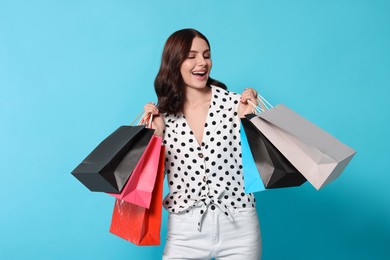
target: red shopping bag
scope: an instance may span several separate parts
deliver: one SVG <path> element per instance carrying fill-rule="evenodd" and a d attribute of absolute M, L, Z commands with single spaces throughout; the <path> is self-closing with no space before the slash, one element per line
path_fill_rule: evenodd
<path fill-rule="evenodd" d="M 147 209 L 120 199 L 116 199 L 110 229 L 111 233 L 131 242 L 137 245 L 160 245 L 160 234 L 162 215 L 162 197 L 163 191 L 164 169 L 165 150 L 163 145 L 159 157 L 159 162 L 157 175 L 151 201 L 150 208 Z"/>
<path fill-rule="evenodd" d="M 142 207 L 149 208 L 151 202 L 152 194 L 155 182 L 158 169 L 160 154 L 161 150 L 162 138 L 157 136 L 153 135 L 145 151 L 142 156 L 138 162 L 125 186 L 120 194 L 116 194 L 108 193 L 117 198 L 137 205 Z"/>

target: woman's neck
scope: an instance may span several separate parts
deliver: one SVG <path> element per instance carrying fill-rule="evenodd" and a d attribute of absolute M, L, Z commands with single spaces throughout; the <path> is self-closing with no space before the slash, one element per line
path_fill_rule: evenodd
<path fill-rule="evenodd" d="M 189 88 L 187 87 L 185 92 L 184 109 L 185 110 L 189 108 L 191 109 L 199 106 L 203 106 L 205 103 L 209 103 L 211 99 L 211 95 L 212 91 L 210 87 L 206 87 L 201 89 Z"/>

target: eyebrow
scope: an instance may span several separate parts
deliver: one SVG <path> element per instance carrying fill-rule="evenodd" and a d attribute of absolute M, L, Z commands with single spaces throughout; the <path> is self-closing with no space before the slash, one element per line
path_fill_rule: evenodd
<path fill-rule="evenodd" d="M 198 53 L 198 51 L 192 50 L 188 51 L 191 53 Z M 206 50 L 202 53 L 209 52 L 211 51 L 208 49 Z"/>

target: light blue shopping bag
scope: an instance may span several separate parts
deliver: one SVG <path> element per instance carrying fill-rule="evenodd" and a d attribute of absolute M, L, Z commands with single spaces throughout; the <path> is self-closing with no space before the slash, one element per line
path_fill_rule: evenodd
<path fill-rule="evenodd" d="M 252 155 L 244 129 L 241 123 L 240 137 L 241 136 L 242 161 L 243 168 L 244 188 L 246 193 L 250 193 L 264 191 L 265 187 L 259 173 Z"/>

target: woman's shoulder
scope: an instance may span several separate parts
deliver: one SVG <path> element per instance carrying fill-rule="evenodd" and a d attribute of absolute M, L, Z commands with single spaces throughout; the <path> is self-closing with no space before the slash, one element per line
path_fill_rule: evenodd
<path fill-rule="evenodd" d="M 166 113 L 165 114 L 164 112 L 163 117 L 166 124 L 169 123 L 171 123 L 175 121 L 175 119 L 177 116 L 176 114 Z"/>
<path fill-rule="evenodd" d="M 177 127 L 178 123 L 182 122 L 183 118 L 183 114 L 180 112 L 174 114 L 172 113 L 164 113 L 163 116 L 165 124 L 165 128 L 170 128 L 174 129 Z"/>
<path fill-rule="evenodd" d="M 227 90 L 217 86 L 211 85 L 211 87 L 215 93 L 216 95 L 220 95 L 221 97 L 226 99 L 227 97 L 230 100 L 239 100 L 240 96 L 241 95 L 237 93 L 232 91 Z"/>
<path fill-rule="evenodd" d="M 237 111 L 237 107 L 239 103 L 240 97 L 240 95 L 236 93 L 219 87 L 213 86 L 212 87 L 213 91 L 212 104 L 214 106 L 221 109 L 227 109 L 230 111 Z"/>
<path fill-rule="evenodd" d="M 211 85 L 209 86 L 217 92 L 218 93 L 222 93 L 220 94 L 235 96 L 239 95 L 238 93 L 231 91 L 227 89 L 225 89 L 221 87 L 219 87 L 215 85 Z"/>

